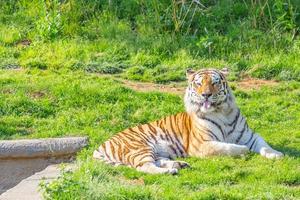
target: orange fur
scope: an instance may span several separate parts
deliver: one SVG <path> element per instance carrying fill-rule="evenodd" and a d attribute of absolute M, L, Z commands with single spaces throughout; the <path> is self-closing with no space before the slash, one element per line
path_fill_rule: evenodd
<path fill-rule="evenodd" d="M 194 156 L 199 157 L 214 155 L 240 155 L 245 153 L 249 150 L 261 153 L 264 157 L 273 158 L 281 157 L 283 154 L 272 149 L 261 137 L 253 132 L 248 126 L 245 119 L 240 113 L 240 111 L 235 104 L 233 95 L 228 87 L 224 76 L 221 71 L 210 69 L 195 72 L 191 71 L 187 71 L 187 75 L 189 82 L 185 98 L 185 104 L 187 112 L 175 114 L 153 122 L 127 129 L 115 135 L 110 139 L 102 144 L 94 153 L 94 157 L 115 165 L 125 165 L 137 168 L 138 170 L 150 173 L 177 173 L 177 169 L 188 166 L 186 162 L 169 160 L 178 157 Z M 203 99 L 204 103 L 199 100 Z"/>

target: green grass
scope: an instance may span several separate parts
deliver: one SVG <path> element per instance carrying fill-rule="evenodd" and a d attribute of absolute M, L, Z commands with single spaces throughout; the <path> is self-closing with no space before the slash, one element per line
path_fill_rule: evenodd
<path fill-rule="evenodd" d="M 59 137 L 70 135 L 87 135 L 90 139 L 90 146 L 81 152 L 77 160 L 79 169 L 62 177 L 50 184 L 43 186 L 49 199 L 300 199 L 300 176 L 300 106 L 298 101 L 300 97 L 300 29 L 299 0 L 268 0 L 250 1 L 230 0 L 214 1 L 210 0 L 194 1 L 149 0 L 97 1 L 70 0 L 66 1 L 16 0 L 0 1 L 0 139 Z M 162 83 L 185 81 L 185 69 L 190 68 L 198 69 L 203 67 L 230 68 L 231 72 L 230 80 L 237 80 L 245 76 L 281 80 L 277 86 L 263 88 L 256 91 L 244 91 L 237 88 L 236 83 L 231 83 L 241 109 L 248 119 L 250 125 L 258 132 L 276 149 L 283 151 L 286 155 L 285 159 L 273 161 L 251 154 L 243 158 L 220 157 L 204 159 L 188 158 L 192 168 L 183 170 L 176 176 L 142 174 L 128 168 L 113 168 L 92 160 L 91 155 L 94 148 L 114 134 L 128 127 L 147 122 L 172 114 L 183 111 L 182 99 L 178 96 L 159 93 L 139 93 L 123 87 L 118 81 L 98 74 L 116 74 L 119 78 Z"/>
<path fill-rule="evenodd" d="M 1 114 L 0 121 L 1 139 L 55 137 L 70 135 L 87 135 L 90 139 L 90 145 L 78 155 L 77 161 L 78 169 L 73 172 L 67 172 L 60 178 L 50 184 L 43 185 L 47 199 L 246 199 L 299 199 L 300 195 L 300 162 L 299 158 L 300 154 L 300 106 L 298 102 L 300 95 L 300 82 L 282 82 L 279 86 L 265 87 L 256 91 L 248 91 L 240 90 L 235 83 L 231 83 L 238 102 L 244 115 L 248 118 L 249 125 L 258 132 L 276 149 L 286 153 L 285 159 L 279 160 L 268 160 L 258 155 L 251 154 L 241 158 L 217 157 L 204 159 L 194 158 L 183 159 L 191 164 L 192 168 L 183 170 L 177 175 L 147 175 L 126 167 L 115 168 L 93 160 L 91 156 L 93 151 L 97 146 L 117 132 L 129 127 L 158 119 L 164 116 L 183 111 L 182 99 L 178 96 L 153 92 L 146 93 L 136 92 L 122 86 L 118 81 L 100 75 L 82 72 L 43 70 L 1 70 L 0 80 L 1 88 L 0 92 L 1 98 L 0 108 Z"/>
<path fill-rule="evenodd" d="M 299 27 L 300 29 L 299 0 L 282 0 L 243 1 L 233 0 L 211 1 L 201 1 L 201 5 L 191 1 L 183 1 L 177 4 L 170 0 L 162 1 L 153 0 L 145 1 L 139 0 L 117 1 L 87 1 L 77 0 L 61 1 L 55 0 L 51 1 L 29 0 L 20 1 L 12 0 L 0 2 L 0 68 L 8 68 L 19 66 L 25 68 L 87 70 L 85 71 L 115 74 L 120 73 L 123 78 L 144 81 L 152 81 L 162 83 L 184 80 L 184 72 L 186 68 L 215 67 L 219 68 L 228 67 L 234 72 L 233 78 L 237 79 L 245 75 L 268 79 L 289 80 L 299 80 L 300 74 L 299 62 L 300 50 Z M 30 46 L 24 46 L 20 43 L 25 40 L 31 41 Z"/>
<path fill-rule="evenodd" d="M 153 120 L 165 114 L 169 114 L 177 112 L 183 108 L 178 97 L 159 94 L 138 94 L 126 88 L 120 86 L 117 81 L 99 77 L 96 75 L 86 75 L 81 72 L 74 73 L 61 71 L 56 72 L 35 70 L 2 70 L 0 75 L 1 93 L 1 98 L 0 109 L 1 115 L 0 128 L 1 130 L 0 139 L 52 137 L 68 135 L 72 134 L 79 135 L 89 135 L 92 142 L 96 138 L 105 136 L 106 139 L 115 132 L 123 129 L 134 124 L 147 122 L 149 119 Z M 154 108 L 155 114 L 150 109 L 161 102 L 165 102 L 162 107 Z M 178 106 L 174 107 L 175 102 Z"/>

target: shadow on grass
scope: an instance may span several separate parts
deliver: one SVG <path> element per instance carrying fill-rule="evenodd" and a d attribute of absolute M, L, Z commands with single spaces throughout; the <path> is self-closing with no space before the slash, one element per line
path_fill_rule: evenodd
<path fill-rule="evenodd" d="M 297 148 L 288 147 L 281 145 L 272 145 L 274 148 L 275 149 L 282 152 L 285 155 L 292 157 L 300 157 L 300 150 L 296 149 Z"/>
<path fill-rule="evenodd" d="M 32 131 L 27 127 L 16 125 L 8 123 L 0 122 L 0 140 L 4 140 L 11 139 L 15 136 L 17 135 L 22 136 L 29 135 Z"/>

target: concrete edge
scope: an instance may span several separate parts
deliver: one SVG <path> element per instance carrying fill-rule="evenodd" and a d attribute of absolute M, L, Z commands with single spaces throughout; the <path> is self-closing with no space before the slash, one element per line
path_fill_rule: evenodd
<path fill-rule="evenodd" d="M 83 148 L 88 145 L 88 137 L 66 137 L 62 138 L 58 138 L 36 139 L 32 139 L 10 140 L 4 140 L 0 141 L 0 159 L 31 158 L 39 157 L 62 156 L 67 155 L 74 154 Z"/>

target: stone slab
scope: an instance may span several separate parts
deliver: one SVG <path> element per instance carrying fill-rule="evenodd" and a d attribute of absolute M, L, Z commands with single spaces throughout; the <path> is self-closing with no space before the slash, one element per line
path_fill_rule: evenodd
<path fill-rule="evenodd" d="M 12 140 L 4 140 L 0 141 L 0 159 L 24 158 L 45 157 L 54 157 L 66 155 L 75 153 L 84 147 L 88 144 L 88 137 L 67 137 L 65 138 L 60 138 L 38 139 L 34 139 Z"/>

